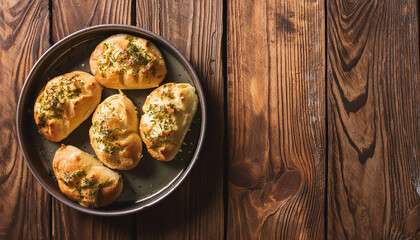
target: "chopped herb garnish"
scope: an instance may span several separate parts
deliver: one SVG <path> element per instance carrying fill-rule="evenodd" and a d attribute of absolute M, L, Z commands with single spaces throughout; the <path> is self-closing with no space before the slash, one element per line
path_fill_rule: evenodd
<path fill-rule="evenodd" d="M 137 40 L 139 38 L 131 36 L 130 36 L 129 35 L 126 39 L 131 43 Z"/>
<path fill-rule="evenodd" d="M 148 132 L 143 131 L 144 136 L 151 142 L 153 147 L 158 147 L 164 142 L 166 137 L 172 134 L 176 128 L 176 124 L 174 112 L 177 111 L 175 105 L 172 103 L 168 103 L 166 104 L 150 104 L 146 110 L 145 114 L 149 116 L 150 120 L 149 121 L 151 125 L 150 131 Z"/>
<path fill-rule="evenodd" d="M 152 75 L 155 76 L 156 76 L 157 70 L 153 65 L 150 69 L 152 71 Z"/>
<path fill-rule="evenodd" d="M 66 101 L 73 99 L 79 96 L 82 92 L 81 86 L 85 83 L 78 77 L 80 76 L 66 77 L 62 76 L 57 82 L 53 82 L 50 87 L 44 90 L 39 99 L 37 103 L 41 106 L 37 112 L 38 116 L 38 123 L 37 123 L 40 128 L 46 127 L 49 119 L 55 118 L 59 119 L 63 117 L 64 111 L 64 105 Z"/>
<path fill-rule="evenodd" d="M 117 138 L 113 133 L 117 131 L 121 131 L 122 130 L 118 128 L 108 129 L 107 127 L 104 123 L 105 119 L 100 120 L 102 121 L 95 121 L 92 126 L 92 130 L 93 134 L 97 134 L 98 135 L 95 139 L 96 143 L 100 145 L 99 149 L 106 153 L 113 154 L 116 150 L 120 149 L 120 146 L 116 143 L 114 142 L 118 139 Z"/>
<path fill-rule="evenodd" d="M 96 184 L 96 180 L 95 179 L 91 180 L 87 179 L 88 178 L 83 178 L 82 183 L 81 181 L 81 186 L 84 188 L 91 188 Z"/>
<path fill-rule="evenodd" d="M 146 53 L 144 48 L 140 46 L 140 47 L 130 42 L 127 48 L 128 57 L 129 59 L 129 63 L 133 63 L 129 65 L 133 65 L 137 64 L 141 65 L 146 65 L 151 61 L 151 57 Z"/>

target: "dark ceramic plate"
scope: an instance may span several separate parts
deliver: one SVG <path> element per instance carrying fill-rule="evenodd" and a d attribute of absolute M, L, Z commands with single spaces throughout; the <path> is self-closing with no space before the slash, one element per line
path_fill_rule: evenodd
<path fill-rule="evenodd" d="M 19 142 L 28 166 L 35 177 L 44 188 L 52 195 L 65 204 L 80 211 L 92 214 L 105 216 L 129 214 L 138 211 L 159 201 L 175 189 L 183 180 L 191 169 L 198 157 L 204 137 L 206 122 L 206 112 L 204 96 L 198 77 L 189 63 L 181 53 L 171 44 L 163 38 L 143 29 L 131 26 L 121 25 L 102 25 L 84 29 L 72 34 L 58 42 L 42 55 L 30 72 L 21 91 L 17 112 L 17 129 Z M 90 72 L 89 65 L 89 58 L 95 47 L 103 40 L 116 33 L 126 33 L 150 40 L 159 48 L 165 59 L 167 65 L 168 73 L 162 84 L 168 82 L 190 83 L 196 88 L 199 98 L 199 107 L 179 153 L 172 162 L 160 162 L 154 159 L 149 155 L 145 146 L 143 148 L 143 157 L 138 166 L 131 170 L 118 172 L 123 176 L 124 186 L 123 192 L 117 200 L 107 207 L 95 209 L 86 208 L 71 200 L 61 193 L 53 178 L 52 167 L 53 156 L 62 143 L 66 145 L 73 145 L 95 156 L 89 141 L 88 130 L 91 125 L 91 117 L 83 123 L 65 139 L 58 143 L 49 142 L 38 130 L 33 119 L 33 108 L 36 97 L 46 82 L 56 76 L 75 70 Z M 145 90 L 126 90 L 122 91 L 135 103 L 139 110 L 139 116 L 146 97 L 153 89 Z M 102 95 L 102 100 L 111 95 L 118 94 L 117 90 L 104 88 Z"/>

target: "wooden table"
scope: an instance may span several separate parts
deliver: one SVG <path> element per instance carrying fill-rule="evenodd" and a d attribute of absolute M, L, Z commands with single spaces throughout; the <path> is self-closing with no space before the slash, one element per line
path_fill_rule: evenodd
<path fill-rule="evenodd" d="M 419 35 L 418 0 L 274 0 L 258 1 L 236 0 L 144 0 L 97 1 L 75 0 L 0 0 L 0 99 L 1 103 L 0 122 L 0 239 L 241 239 L 385 239 L 420 238 L 420 200 Z M 152 207 L 133 215 L 109 218 L 86 215 L 65 206 L 50 196 L 36 181 L 26 166 L 17 142 L 15 119 L 19 93 L 26 76 L 39 56 L 60 39 L 82 28 L 103 23 L 118 23 L 138 26 L 152 31 L 171 41 L 190 61 L 200 77 L 208 103 L 209 123 L 205 145 L 199 160 L 186 181 L 170 196 Z"/>

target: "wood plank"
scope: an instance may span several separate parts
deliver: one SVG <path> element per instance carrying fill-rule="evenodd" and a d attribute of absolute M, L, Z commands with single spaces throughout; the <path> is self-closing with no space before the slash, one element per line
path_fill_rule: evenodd
<path fill-rule="evenodd" d="M 102 240 L 121 239 L 132 239 L 135 231 L 134 224 L 135 219 L 134 215 L 130 216 L 114 217 L 101 217 L 89 215 L 70 208 L 55 199 L 53 202 L 52 229 L 52 235 L 54 239 L 98 239 Z"/>
<path fill-rule="evenodd" d="M 52 38 L 54 42 L 56 42 L 66 36 L 78 30 L 91 26 L 110 23 L 131 25 L 131 0 L 118 0 L 114 1 L 110 0 L 102 1 L 97 0 L 93 1 L 73 0 L 69 1 L 61 0 L 52 0 L 53 13 L 52 18 Z"/>
<path fill-rule="evenodd" d="M 208 126 L 206 134 L 206 140 L 199 159 L 190 174 L 175 192 L 159 203 L 138 214 L 137 235 L 139 239 L 222 239 L 224 231 L 223 184 L 223 150 L 224 116 L 223 108 L 224 104 L 224 82 L 222 70 L 222 62 L 223 8 L 223 0 L 212 1 L 188 0 L 138 0 L 136 21 L 138 26 L 148 29 L 164 37 L 177 47 L 189 60 L 198 74 L 205 92 L 208 112 Z"/>
<path fill-rule="evenodd" d="M 0 84 L 0 143 L 0 239 L 50 239 L 50 205 L 51 201 L 49 195 L 33 177 L 25 163 L 18 142 L 16 132 L 16 109 L 21 88 L 27 75 L 39 56 L 49 47 L 49 33 L 48 0 L 30 1 L 12 1 L 2 1 L 0 8 L 0 63 L 1 67 Z"/>
<path fill-rule="evenodd" d="M 325 101 L 325 30 L 324 1 L 297 1 L 291 0 L 277 1 L 273 0 L 261 1 L 231 0 L 228 4 L 227 14 L 228 18 L 228 68 L 227 93 L 229 168 L 229 193 L 227 235 L 228 239 L 322 239 L 325 235 L 324 223 L 326 142 Z"/>
<path fill-rule="evenodd" d="M 328 0 L 328 121 L 329 143 L 328 170 L 328 239 L 383 239 L 420 238 L 420 158 L 416 155 L 420 152 L 419 103 L 419 46 L 417 2 L 408 0 L 388 0 L 380 1 L 358 0 Z"/>
<path fill-rule="evenodd" d="M 52 38 L 54 42 L 76 31 L 90 26 L 109 23 L 130 24 L 131 20 L 131 0 L 108 1 L 58 0 L 53 0 L 52 5 Z M 52 219 L 53 223 L 52 236 L 57 239 L 131 239 L 135 230 L 134 228 L 135 216 L 111 217 L 101 217 L 84 214 L 72 209 L 53 199 L 52 212 L 53 210 Z"/>

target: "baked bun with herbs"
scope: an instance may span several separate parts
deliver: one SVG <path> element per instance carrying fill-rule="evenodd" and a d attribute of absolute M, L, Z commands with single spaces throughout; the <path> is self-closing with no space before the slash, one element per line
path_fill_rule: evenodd
<path fill-rule="evenodd" d="M 85 72 L 77 71 L 65 74 L 56 77 L 50 80 L 39 94 L 34 105 L 34 116 L 35 122 L 42 134 L 49 140 L 54 142 L 58 142 L 65 138 L 93 113 L 96 107 L 99 103 L 101 98 L 102 88 L 92 75 Z"/>
<path fill-rule="evenodd" d="M 144 113 L 141 118 L 140 125 L 140 135 L 148 150 L 152 157 L 160 161 L 169 161 L 173 159 L 179 151 L 185 136 L 195 114 L 197 109 L 198 98 L 195 92 L 195 88 L 188 84 L 167 83 L 156 89 L 148 96 L 142 109 Z"/>
<path fill-rule="evenodd" d="M 73 146 L 69 145 L 68 146 L 62 145 L 57 151 L 53 160 L 53 170 L 60 189 L 66 196 L 72 200 L 77 201 L 80 205 L 88 207 L 102 207 L 110 204 L 118 198 L 122 191 L 123 187 L 123 182 L 121 176 L 117 173 L 105 167 L 91 155 Z"/>
<path fill-rule="evenodd" d="M 101 162 L 110 168 L 121 170 L 128 170 L 134 168 L 138 163 L 142 156 L 142 143 L 138 131 L 139 122 L 138 115 L 136 108 L 130 99 L 121 93 L 106 98 L 97 108 L 92 119 L 92 125 L 89 132 L 90 140 L 92 146 L 96 154 Z"/>
<path fill-rule="evenodd" d="M 167 71 L 165 62 L 161 53 L 153 43 L 147 40 L 137 37 L 125 34 L 118 34 L 110 37 L 101 42 L 94 50 L 90 58 L 90 67 L 91 71 L 97 80 L 104 86 L 108 88 L 119 89 L 144 89 L 157 87 L 166 76 Z"/>

